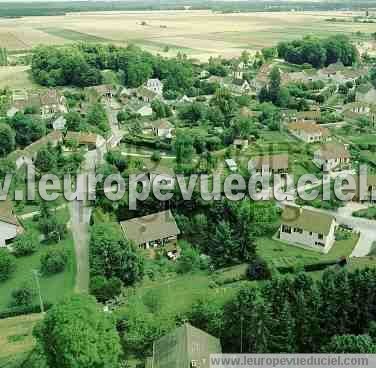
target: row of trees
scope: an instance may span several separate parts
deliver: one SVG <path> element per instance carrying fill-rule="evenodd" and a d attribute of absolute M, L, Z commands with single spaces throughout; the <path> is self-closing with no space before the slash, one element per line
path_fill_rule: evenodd
<path fill-rule="evenodd" d="M 375 310 L 375 298 L 374 287 L 376 280 L 376 271 L 372 269 L 358 270 L 352 273 L 338 269 L 330 269 L 324 273 L 322 280 L 315 282 L 307 273 L 300 273 L 292 277 L 277 277 L 256 287 L 252 285 L 245 287 L 230 301 L 224 306 L 213 300 L 199 301 L 193 308 L 188 317 L 194 325 L 220 337 L 225 352 L 270 353 L 316 353 L 320 352 L 341 353 L 374 353 L 376 348 L 376 339 Z"/>
<path fill-rule="evenodd" d="M 359 56 L 356 47 L 353 45 L 348 37 L 343 35 L 336 35 L 324 39 L 308 36 L 300 40 L 295 40 L 291 42 L 280 42 L 277 47 L 278 52 L 278 56 L 289 62 L 296 64 L 303 64 L 307 63 L 316 68 L 320 68 L 337 62 L 341 62 L 346 66 L 351 66 L 357 61 Z"/>
<path fill-rule="evenodd" d="M 165 80 L 164 94 L 168 97 L 173 97 L 177 94 L 183 94 L 193 86 L 193 65 L 183 57 L 176 59 L 168 59 L 153 55 L 134 46 L 130 46 L 126 48 L 110 45 L 88 44 L 80 44 L 63 48 L 51 46 L 41 46 L 34 49 L 33 54 L 31 68 L 33 78 L 41 85 L 48 86 L 72 85 L 81 87 L 101 84 L 103 80 L 101 70 L 110 69 L 118 73 L 119 78 L 124 85 L 134 88 L 140 86 L 148 79 L 153 77 Z"/>

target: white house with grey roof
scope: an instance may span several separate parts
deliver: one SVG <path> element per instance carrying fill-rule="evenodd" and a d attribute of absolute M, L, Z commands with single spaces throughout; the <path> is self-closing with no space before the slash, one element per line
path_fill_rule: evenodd
<path fill-rule="evenodd" d="M 282 214 L 281 223 L 279 231 L 279 236 L 280 240 L 293 244 L 307 246 L 317 250 L 323 253 L 328 253 L 335 241 L 335 232 L 336 224 L 335 217 L 331 215 L 317 211 L 290 205 L 285 207 Z"/>
<path fill-rule="evenodd" d="M 13 208 L 10 200 L 4 200 L 0 202 L 0 248 L 8 246 L 10 241 L 17 237 L 17 235 L 23 232 L 23 228 L 22 228 L 13 212 Z"/>
<path fill-rule="evenodd" d="M 160 212 L 141 217 L 131 219 L 120 223 L 125 238 L 135 243 L 139 247 L 145 249 L 163 247 L 167 244 L 177 240 L 177 236 L 181 233 L 170 210 Z"/>

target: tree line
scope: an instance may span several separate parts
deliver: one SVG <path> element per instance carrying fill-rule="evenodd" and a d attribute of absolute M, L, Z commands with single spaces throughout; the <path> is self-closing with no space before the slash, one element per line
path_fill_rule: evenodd
<path fill-rule="evenodd" d="M 224 305 L 212 300 L 199 301 L 193 307 L 188 317 L 193 324 L 220 338 L 225 352 L 262 353 L 318 353 L 322 352 L 339 353 L 376 353 L 376 338 L 375 309 L 376 295 L 374 291 L 376 279 L 376 269 L 357 270 L 351 273 L 343 269 L 328 269 L 320 281 L 315 281 L 305 272 L 286 277 L 278 276 L 261 284 L 249 284 L 239 291 L 235 297 Z"/>
<path fill-rule="evenodd" d="M 344 35 L 336 35 L 323 39 L 311 36 L 307 36 L 302 39 L 296 40 L 289 42 L 280 42 L 277 46 L 278 56 L 291 63 L 302 65 L 303 64 L 309 64 L 316 68 L 320 68 L 334 63 L 341 62 L 346 66 L 351 66 L 356 63 L 359 57 L 356 47 L 353 45 L 348 37 Z"/>

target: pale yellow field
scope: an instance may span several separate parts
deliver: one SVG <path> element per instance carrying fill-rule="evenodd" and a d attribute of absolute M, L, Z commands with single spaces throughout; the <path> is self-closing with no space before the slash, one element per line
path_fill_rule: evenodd
<path fill-rule="evenodd" d="M 16 89 L 29 89 L 35 86 L 30 79 L 28 74 L 29 66 L 10 66 L 4 67 L 0 66 L 0 88 L 9 87 Z"/>
<path fill-rule="evenodd" d="M 35 343 L 32 333 L 33 328 L 38 321 L 42 318 L 42 314 L 31 314 L 22 316 L 4 319 L 0 319 L 0 358 L 11 356 L 18 353 L 22 353 L 31 350 Z"/>
<path fill-rule="evenodd" d="M 343 33 L 351 35 L 358 31 L 367 33 L 376 32 L 376 24 L 333 23 L 324 20 L 332 17 L 349 19 L 354 13 L 322 12 L 318 13 L 308 12 L 220 14 L 207 11 L 163 11 L 159 12 L 112 12 L 80 13 L 69 14 L 65 16 L 33 17 L 14 19 L 0 19 L 0 46 L 5 46 L 12 50 L 27 49 L 40 43 L 47 44 L 62 44 L 80 40 L 110 42 L 118 44 L 136 43 L 148 50 L 162 53 L 166 45 L 170 47 L 169 55 L 181 51 L 200 59 L 206 59 L 211 56 L 218 55 L 230 57 L 239 55 L 243 49 L 254 50 L 273 45 L 282 40 L 290 40 L 308 34 L 315 34 L 322 36 L 338 33 Z"/>

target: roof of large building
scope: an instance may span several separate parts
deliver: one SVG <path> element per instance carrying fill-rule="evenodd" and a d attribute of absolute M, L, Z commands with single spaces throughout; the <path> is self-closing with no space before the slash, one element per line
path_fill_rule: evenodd
<path fill-rule="evenodd" d="M 126 237 L 137 245 L 178 235 L 180 231 L 170 210 L 164 211 L 145 216 L 124 221 L 120 223 L 123 231 Z"/>
<path fill-rule="evenodd" d="M 203 331 L 192 326 L 187 323 L 160 339 L 154 343 L 153 354 L 153 358 L 148 358 L 147 363 L 147 367 L 158 368 L 189 368 L 193 367 L 210 368 L 210 354 L 221 353 L 221 347 L 219 339 L 212 336 Z"/>
<path fill-rule="evenodd" d="M 142 87 L 142 86 L 138 88 L 136 92 L 138 96 L 140 96 L 145 97 L 151 99 L 155 98 L 159 95 L 153 91 L 145 87 Z"/>
<path fill-rule="evenodd" d="M 286 206 L 283 211 L 282 216 L 281 223 L 293 227 L 297 227 L 306 231 L 328 235 L 330 231 L 332 224 L 335 219 L 334 216 L 324 213 L 312 210 L 305 208 L 294 206 Z"/>
<path fill-rule="evenodd" d="M 350 158 L 350 154 L 346 148 L 345 145 L 338 143 L 334 142 L 330 142 L 328 143 L 322 144 L 319 150 L 320 154 L 320 156 L 324 159 L 329 160 L 327 159 L 346 158 Z"/>
<path fill-rule="evenodd" d="M 258 169 L 262 169 L 263 166 L 268 166 L 271 170 L 275 170 L 288 169 L 289 167 L 289 160 L 287 152 L 286 154 L 282 154 L 270 155 L 254 157 L 251 161 L 253 168 Z"/>
<path fill-rule="evenodd" d="M 307 133 L 308 134 L 320 134 L 324 136 L 326 136 L 330 135 L 330 133 L 328 129 L 317 124 L 312 122 L 308 122 L 298 121 L 299 122 L 290 123 L 287 128 L 291 131 L 303 131 Z"/>

